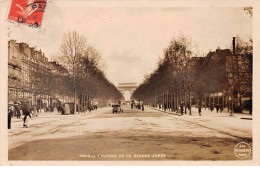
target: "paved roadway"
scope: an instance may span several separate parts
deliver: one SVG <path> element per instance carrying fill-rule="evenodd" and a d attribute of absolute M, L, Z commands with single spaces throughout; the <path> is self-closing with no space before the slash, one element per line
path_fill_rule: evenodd
<path fill-rule="evenodd" d="M 148 108 L 144 111 L 130 109 L 130 107 L 124 106 L 124 113 L 118 114 L 112 114 L 112 108 L 104 108 L 100 110 L 76 115 L 61 115 L 57 114 L 43 113 L 34 119 L 30 119 L 30 124 L 29 128 L 22 128 L 22 119 L 13 119 L 12 124 L 12 128 L 9 132 L 9 160 L 96 160 L 196 160 L 239 160 L 234 153 L 234 148 L 237 143 L 245 141 L 251 145 L 252 132 L 251 131 L 252 121 L 233 117 L 223 116 L 180 116 L 168 114 Z M 232 122 L 231 126 L 227 125 Z M 247 160 L 252 158 L 251 155 Z"/>

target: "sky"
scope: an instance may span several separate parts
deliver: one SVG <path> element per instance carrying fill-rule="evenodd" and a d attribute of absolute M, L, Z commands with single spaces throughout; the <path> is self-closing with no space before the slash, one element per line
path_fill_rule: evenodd
<path fill-rule="evenodd" d="M 129 82 L 140 83 L 144 80 L 144 75 L 149 74 L 155 69 L 159 57 L 163 57 L 163 51 L 168 45 L 171 39 L 181 34 L 183 34 L 191 38 L 193 43 L 197 45 L 196 51 L 202 54 L 206 54 L 209 50 L 215 50 L 219 47 L 223 49 L 230 47 L 232 37 L 238 35 L 247 42 L 252 35 L 252 20 L 241 7 L 202 7 L 198 8 L 164 7 L 100 7 L 82 6 L 72 2 L 69 5 L 61 3 L 61 1 L 51 1 L 47 6 L 44 14 L 41 28 L 31 28 L 27 26 L 9 23 L 10 35 L 10 39 L 15 39 L 19 42 L 25 42 L 43 52 L 51 60 L 54 55 L 59 52 L 63 34 L 74 30 L 86 37 L 87 43 L 95 47 L 101 54 L 102 60 L 105 64 L 105 72 L 108 79 L 116 85 L 123 82 Z"/>

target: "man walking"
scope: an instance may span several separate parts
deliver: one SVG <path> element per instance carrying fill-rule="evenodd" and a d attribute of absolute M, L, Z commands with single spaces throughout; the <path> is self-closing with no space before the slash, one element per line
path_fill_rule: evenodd
<path fill-rule="evenodd" d="M 219 110 L 219 105 L 217 103 L 216 108 L 217 114 Z"/>
<path fill-rule="evenodd" d="M 210 106 L 211 112 L 214 110 L 214 106 L 212 105 Z"/>
<path fill-rule="evenodd" d="M 198 107 L 199 116 L 201 116 L 201 106 Z"/>
<path fill-rule="evenodd" d="M 222 113 L 223 109 L 223 105 L 220 105 L 220 113 Z"/>
<path fill-rule="evenodd" d="M 28 108 L 24 106 L 23 109 L 24 118 L 23 119 L 24 122 L 23 127 L 29 128 L 28 127 L 28 115 L 31 119 L 30 111 L 29 108 Z"/>

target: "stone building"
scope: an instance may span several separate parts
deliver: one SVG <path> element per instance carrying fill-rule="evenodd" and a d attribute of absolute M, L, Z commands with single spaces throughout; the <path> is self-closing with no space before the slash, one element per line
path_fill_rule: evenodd
<path fill-rule="evenodd" d="M 252 101 L 252 54 L 238 54 L 234 55 L 229 49 L 216 49 L 216 51 L 208 53 L 203 63 L 200 63 L 201 67 L 200 71 L 197 73 L 200 77 L 201 81 L 203 81 L 206 86 L 198 86 L 203 88 L 199 89 L 204 92 L 205 96 L 203 96 L 202 101 L 203 106 L 218 105 L 225 107 L 232 107 L 231 104 L 232 104 L 236 112 L 241 112 L 243 107 L 245 109 L 250 109 Z"/>
<path fill-rule="evenodd" d="M 29 105 L 35 105 L 44 103 L 47 104 L 48 96 L 48 85 L 46 85 L 48 75 L 50 72 L 49 64 L 48 60 L 41 51 L 37 51 L 34 47 L 29 47 L 29 45 L 25 43 L 18 43 L 14 40 L 10 40 L 8 43 L 8 101 L 14 101 L 12 102 L 19 101 L 25 103 Z"/>
<path fill-rule="evenodd" d="M 14 43 L 16 42 L 12 40 L 8 42 L 8 102 L 13 102 L 19 100 L 20 100 L 21 94 L 22 83 L 21 76 L 21 60 L 19 51 L 19 47 L 17 43 Z"/>

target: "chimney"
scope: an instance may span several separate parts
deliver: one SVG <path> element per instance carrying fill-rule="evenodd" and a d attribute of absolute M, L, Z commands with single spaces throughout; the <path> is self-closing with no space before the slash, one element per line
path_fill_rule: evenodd
<path fill-rule="evenodd" d="M 233 55 L 235 55 L 235 38 L 237 37 L 233 37 Z"/>

